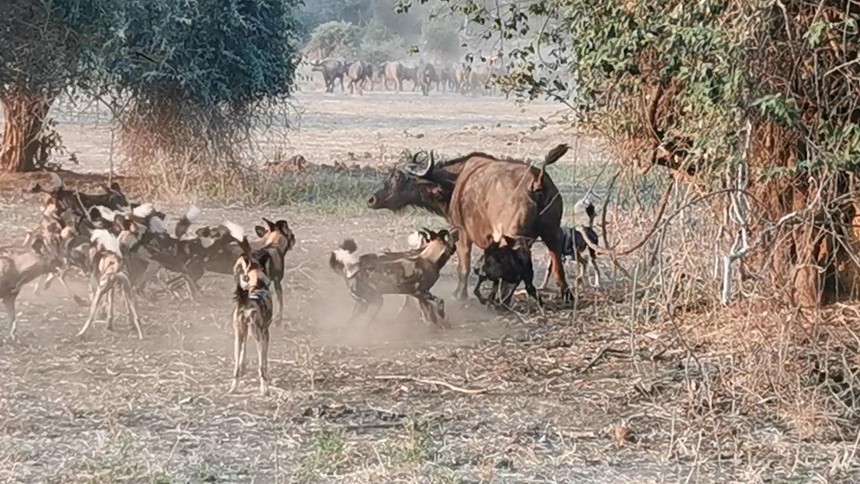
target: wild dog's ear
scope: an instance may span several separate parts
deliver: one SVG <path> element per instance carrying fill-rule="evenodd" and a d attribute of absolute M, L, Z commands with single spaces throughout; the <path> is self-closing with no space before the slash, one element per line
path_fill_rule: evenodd
<path fill-rule="evenodd" d="M 531 249 L 531 248 L 535 242 L 536 242 L 537 238 L 533 238 L 527 237 L 526 238 L 522 238 L 522 240 L 529 249 Z"/>
<path fill-rule="evenodd" d="M 501 246 L 510 247 L 514 247 L 516 246 L 518 241 L 514 238 L 509 236 L 503 236 L 503 239 L 504 245 Z"/>
<path fill-rule="evenodd" d="M 39 183 L 36 183 L 35 185 L 28 190 L 25 190 L 25 192 L 34 193 L 41 193 L 45 191 Z"/>
<path fill-rule="evenodd" d="M 98 207 L 93 206 L 89 211 L 89 219 L 93 221 L 98 221 L 103 219 L 101 212 L 98 208 Z"/>
<path fill-rule="evenodd" d="M 442 240 L 446 242 L 448 241 L 450 235 L 448 230 L 444 229 L 440 231 L 439 231 L 437 235 Z"/>
<path fill-rule="evenodd" d="M 267 226 L 269 231 L 273 231 L 276 229 L 275 224 L 271 221 L 265 218 L 262 218 L 262 219 Z"/>
<path fill-rule="evenodd" d="M 288 232 L 289 230 L 288 222 L 286 220 L 280 219 L 282 220 L 278 220 L 275 224 L 278 230 L 284 233 Z"/>
<path fill-rule="evenodd" d="M 116 192 L 120 194 L 123 194 L 122 190 L 120 186 L 117 182 L 112 182 L 108 188 L 112 191 Z"/>
<path fill-rule="evenodd" d="M 260 238 L 264 238 L 267 233 L 266 229 L 263 227 L 258 225 L 254 227 L 254 228 L 256 235 Z"/>
<path fill-rule="evenodd" d="M 459 229 L 454 228 L 450 233 L 450 243 L 454 243 L 458 242 L 460 234 L 460 233 Z"/>

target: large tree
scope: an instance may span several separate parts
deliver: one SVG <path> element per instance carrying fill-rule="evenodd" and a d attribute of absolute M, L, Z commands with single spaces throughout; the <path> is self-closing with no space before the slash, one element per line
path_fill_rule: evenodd
<path fill-rule="evenodd" d="M 98 17 L 96 0 L 10 0 L 4 2 L 0 30 L 0 98 L 5 116 L 2 144 L 0 148 L 0 171 L 31 171 L 45 161 L 46 148 L 42 133 L 51 105 L 62 91 L 80 77 L 81 57 L 91 39 L 90 34 Z"/>
<path fill-rule="evenodd" d="M 517 39 L 518 48 L 505 52 L 511 65 L 509 80 L 521 94 L 534 97 L 544 95 L 571 105 L 583 122 L 614 141 L 620 153 L 642 173 L 657 165 L 669 171 L 677 180 L 728 193 L 722 201 L 731 218 L 730 229 L 738 234 L 726 264 L 745 257 L 754 267 L 749 273 L 767 280 L 789 300 L 803 304 L 818 304 L 822 294 L 854 293 L 856 277 L 852 220 L 857 215 L 855 174 L 860 162 L 860 62 L 860 4 L 850 0 L 793 1 L 681 0 L 603 0 L 445 1 L 453 10 L 466 15 L 500 45 Z"/>
<path fill-rule="evenodd" d="M 236 132 L 247 128 L 255 109 L 263 103 L 287 98 L 292 91 L 299 29 L 294 15 L 300 0 L 201 0 L 193 2 L 130 0 L 11 0 L 11 6 L 4 8 L 0 34 L 0 99 L 5 107 L 6 121 L 0 170 L 21 171 L 37 168 L 44 122 L 51 105 L 62 90 L 70 87 L 109 103 L 120 120 L 128 154 L 138 160 L 154 155 L 176 155 L 178 146 L 195 153 L 197 162 L 231 150 Z"/>

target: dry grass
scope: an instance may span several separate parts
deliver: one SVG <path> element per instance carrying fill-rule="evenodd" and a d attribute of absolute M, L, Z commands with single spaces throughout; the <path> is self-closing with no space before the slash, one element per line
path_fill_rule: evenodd
<path fill-rule="evenodd" d="M 125 332 L 123 320 L 114 335 L 97 326 L 83 341 L 73 337 L 85 315 L 59 287 L 48 298 L 25 289 L 21 297 L 20 340 L 0 339 L 0 480 L 12 482 L 702 482 L 851 482 L 859 479 L 857 397 L 860 306 L 846 303 L 815 313 L 766 311 L 766 301 L 752 296 L 723 308 L 712 267 L 714 254 L 725 250 L 706 207 L 693 206 L 674 216 L 642 249 L 617 261 L 630 277 L 601 256 L 607 284 L 603 289 L 583 288 L 573 306 L 562 306 L 547 293 L 551 305 L 543 316 L 523 301 L 520 313 L 496 313 L 475 304 L 447 302 L 454 329 L 440 332 L 412 320 L 391 321 L 401 301 L 392 297 L 374 326 L 343 327 L 352 304 L 341 283 L 326 267 L 326 254 L 347 234 L 359 241 L 360 249 L 401 248 L 409 230 L 419 225 L 440 226 L 442 222 L 425 214 L 366 213 L 355 200 L 376 180 L 291 178 L 281 180 L 284 205 L 248 208 L 204 205 L 205 223 L 231 219 L 249 227 L 261 214 L 288 218 L 300 242 L 289 256 L 285 285 L 288 328 L 274 328 L 270 361 L 273 395 L 258 397 L 252 374 L 243 379 L 239 395 L 226 395 L 230 376 L 229 277 L 206 276 L 203 299 L 191 303 L 166 296 L 141 302 L 145 339 L 141 343 Z M 606 219 L 611 242 L 627 248 L 648 230 L 664 183 L 657 174 L 617 193 Z M 603 169 L 591 147 L 581 146 L 577 155 L 551 171 L 569 204 L 601 177 L 594 190 L 600 196 L 613 169 Z M 0 205 L 7 242 L 36 220 L 32 203 L 11 180 Z M 516 155 L 558 142 L 559 127 L 534 132 L 514 148 L 505 148 L 506 128 L 487 127 L 487 135 L 471 140 L 485 150 Z M 368 105 L 368 98 L 319 97 L 319 105 L 354 120 Z M 419 117 L 438 109 L 433 102 L 408 97 L 396 113 Z M 417 141 L 396 138 L 390 126 L 404 121 L 384 122 L 386 154 L 415 147 Z M 314 121 L 309 108 L 302 137 L 325 136 L 324 116 Z M 456 283 L 452 262 L 434 292 L 447 298 Z M 693 194 L 682 187 L 675 192 L 667 214 L 675 214 Z M 433 119 L 438 133 L 459 128 L 457 119 Z M 368 129 L 349 134 L 357 145 L 369 142 Z M 439 139 L 440 150 L 451 153 L 467 150 Z M 535 255 L 541 277 L 546 255 L 540 250 Z M 185 206 L 165 206 L 172 213 L 179 214 Z"/>

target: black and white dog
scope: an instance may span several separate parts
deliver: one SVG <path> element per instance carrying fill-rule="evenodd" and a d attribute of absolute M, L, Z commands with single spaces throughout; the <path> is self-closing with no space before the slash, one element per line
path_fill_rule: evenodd
<path fill-rule="evenodd" d="M 587 245 L 586 238 L 593 245 L 598 245 L 598 236 L 592 225 L 597 212 L 594 206 L 589 200 L 585 199 L 576 204 L 574 212 L 584 212 L 588 219 L 587 225 L 580 225 L 581 231 L 573 227 L 564 227 L 560 228 L 563 240 L 562 249 L 563 262 L 572 259 L 578 263 L 577 286 L 581 283 L 586 275 L 588 258 L 595 270 L 595 287 L 600 287 L 600 271 L 596 261 L 596 251 Z M 545 277 L 539 289 L 543 289 L 547 286 L 551 272 L 551 260 Z M 588 254 L 586 257 L 586 249 Z"/>

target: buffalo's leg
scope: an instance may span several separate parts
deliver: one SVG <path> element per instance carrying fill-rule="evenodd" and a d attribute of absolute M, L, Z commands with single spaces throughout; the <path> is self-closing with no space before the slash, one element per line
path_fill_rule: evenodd
<path fill-rule="evenodd" d="M 467 289 L 470 270 L 471 258 L 471 251 L 472 245 L 470 240 L 462 238 L 456 242 L 456 250 L 458 258 L 458 285 L 454 294 L 454 299 L 462 301 L 467 299 Z"/>
<path fill-rule="evenodd" d="M 541 284 L 538 289 L 542 290 L 546 288 L 548 284 L 552 270 L 552 260 L 551 255 L 549 258 L 547 267 L 545 275 L 543 280 Z"/>
<path fill-rule="evenodd" d="M 562 256 L 562 251 L 563 241 L 560 232 L 553 231 L 549 231 L 549 234 L 543 234 L 542 236 L 551 256 L 551 268 L 556 280 L 561 295 L 564 301 L 569 301 L 571 298 L 571 293 L 565 277 Z"/>

